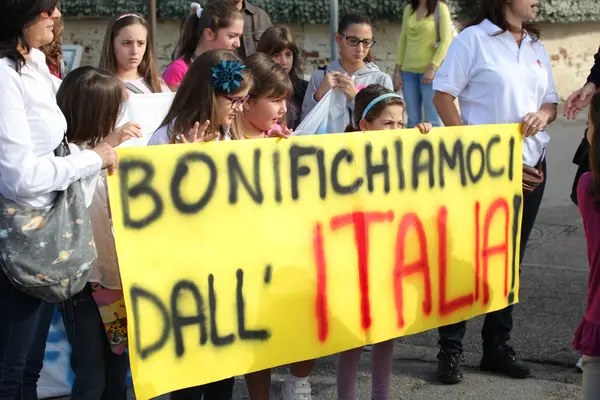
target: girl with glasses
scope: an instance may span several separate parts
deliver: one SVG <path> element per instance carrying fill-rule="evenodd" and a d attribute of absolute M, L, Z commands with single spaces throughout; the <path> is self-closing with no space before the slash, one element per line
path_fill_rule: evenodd
<path fill-rule="evenodd" d="M 227 50 L 211 50 L 201 54 L 191 66 L 177 92 L 167 115 L 158 130 L 153 135 L 147 145 L 155 145 L 179 143 L 192 143 L 239 139 L 243 138 L 237 124 L 238 116 L 242 111 L 242 107 L 249 98 L 248 94 L 253 86 L 253 79 L 251 73 L 236 55 Z M 175 400 L 200 399 L 207 400 L 230 400 L 233 394 L 234 378 L 230 378 L 200 386 L 182 389 L 170 394 L 170 399 Z"/>
<path fill-rule="evenodd" d="M 325 95 L 329 91 L 333 89 L 342 91 L 345 96 L 344 102 L 333 105 L 328 116 L 334 131 L 329 133 L 343 132 L 345 128 L 351 121 L 354 110 L 354 99 L 361 88 L 371 84 L 380 84 L 393 91 L 393 85 L 391 77 L 380 70 L 374 63 L 370 51 L 376 42 L 373 36 L 373 30 L 369 18 L 358 13 L 345 15 L 339 22 L 339 29 L 336 35 L 336 41 L 340 51 L 340 59 L 328 66 L 320 69 L 312 75 L 304 100 L 302 110 L 302 115 L 304 119 L 308 114 Z"/>
<path fill-rule="evenodd" d="M 249 92 L 253 85 L 253 77 L 238 57 L 228 50 L 210 50 L 197 57 L 199 62 L 193 63 L 175 96 L 172 104 L 161 126 L 153 135 L 148 144 L 153 145 L 187 142 L 242 139 L 241 130 L 238 126 L 238 116 L 243 110 L 243 105 L 249 98 Z M 230 82 L 226 81 L 228 77 L 234 79 Z"/>

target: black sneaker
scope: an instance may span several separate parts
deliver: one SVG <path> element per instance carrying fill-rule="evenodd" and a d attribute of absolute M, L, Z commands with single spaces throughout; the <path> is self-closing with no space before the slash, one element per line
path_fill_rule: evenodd
<path fill-rule="evenodd" d="M 456 384 L 461 382 L 463 377 L 461 365 L 461 362 L 464 362 L 464 358 L 462 354 L 450 352 L 449 350 L 441 349 L 437 356 L 438 360 L 438 378 L 441 383 L 446 384 Z"/>
<path fill-rule="evenodd" d="M 515 351 L 510 347 L 506 347 L 505 349 L 495 352 L 487 351 L 489 352 L 484 352 L 480 365 L 480 369 L 484 371 L 503 374 L 516 379 L 526 379 L 530 374 L 530 368 L 525 364 L 517 360 Z"/>

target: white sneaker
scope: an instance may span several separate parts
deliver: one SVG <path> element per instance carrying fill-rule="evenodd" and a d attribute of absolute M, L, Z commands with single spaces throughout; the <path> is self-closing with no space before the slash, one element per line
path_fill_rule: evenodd
<path fill-rule="evenodd" d="M 311 393 L 311 386 L 309 382 L 305 380 L 301 381 L 292 382 L 286 379 L 285 378 L 282 388 L 282 400 L 312 400 Z"/>
<path fill-rule="evenodd" d="M 582 370 L 582 358 L 581 358 L 577 361 L 576 365 L 576 369 L 580 372 L 584 372 Z"/>

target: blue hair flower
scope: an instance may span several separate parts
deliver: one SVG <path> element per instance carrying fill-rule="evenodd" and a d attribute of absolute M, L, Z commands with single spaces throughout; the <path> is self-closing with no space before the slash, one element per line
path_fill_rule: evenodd
<path fill-rule="evenodd" d="M 239 88 L 243 79 L 242 70 L 246 68 L 246 66 L 241 64 L 237 61 L 228 61 L 222 60 L 221 63 L 212 68 L 212 83 L 214 88 L 222 92 L 230 93 L 237 88 Z"/>

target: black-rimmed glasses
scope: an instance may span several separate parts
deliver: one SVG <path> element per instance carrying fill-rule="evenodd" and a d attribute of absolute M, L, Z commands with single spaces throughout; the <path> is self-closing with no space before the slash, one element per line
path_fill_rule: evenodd
<path fill-rule="evenodd" d="M 361 39 L 357 37 L 353 36 L 351 36 L 341 35 L 345 38 L 346 42 L 349 46 L 355 47 L 359 46 L 362 42 L 364 48 L 371 48 L 375 45 L 376 41 L 373 39 Z"/>

